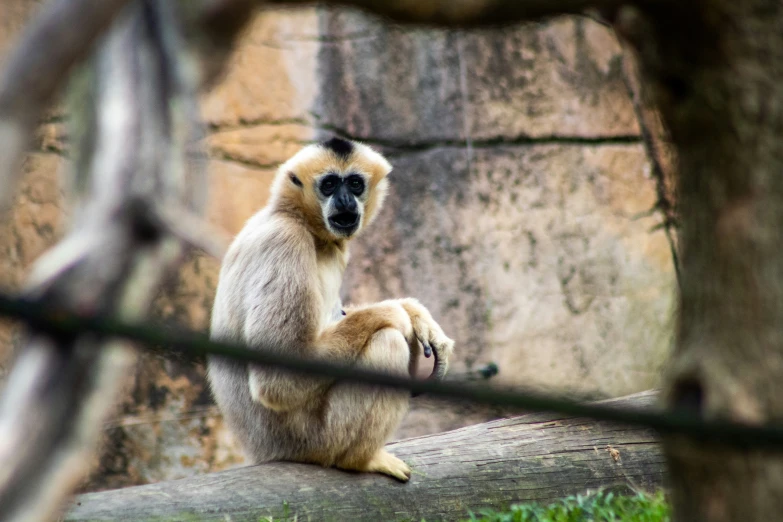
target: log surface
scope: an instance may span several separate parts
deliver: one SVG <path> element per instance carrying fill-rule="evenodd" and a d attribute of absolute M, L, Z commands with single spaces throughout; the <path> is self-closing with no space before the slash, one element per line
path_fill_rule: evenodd
<path fill-rule="evenodd" d="M 531 414 L 481 424 L 449 432 L 392 443 L 387 448 L 412 466 L 415 472 L 407 485 L 381 475 L 352 473 L 295 463 L 269 463 L 179 480 L 77 496 L 65 517 L 66 521 L 145 520 L 214 520 L 238 522 L 291 518 L 300 521 L 343 521 L 458 520 L 482 508 L 504 508 L 514 503 L 533 501 L 546 503 L 590 489 L 624 486 L 649 490 L 662 486 L 665 465 L 655 431 L 553 414 Z M 644 392 L 610 402 L 621 406 L 654 407 L 656 392 Z"/>

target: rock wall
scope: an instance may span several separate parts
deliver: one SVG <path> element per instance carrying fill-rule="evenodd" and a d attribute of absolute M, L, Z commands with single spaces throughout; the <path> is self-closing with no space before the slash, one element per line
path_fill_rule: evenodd
<path fill-rule="evenodd" d="M 670 247 L 661 227 L 664 217 L 658 209 L 658 181 L 652 174 L 625 78 L 622 52 L 610 31 L 588 20 L 573 18 L 500 30 L 467 32 L 396 28 L 355 12 L 310 9 L 259 13 L 236 52 L 225 80 L 204 98 L 202 108 L 209 126 L 210 220 L 233 235 L 266 200 L 275 167 L 307 142 L 334 134 L 360 139 L 384 151 L 394 164 L 387 206 L 371 229 L 354 246 L 344 289 L 345 301 L 358 302 L 411 295 L 425 303 L 458 344 L 454 374 L 469 372 L 492 361 L 500 367 L 496 381 L 602 396 L 630 393 L 654 386 L 668 350 L 675 284 Z M 99 489 L 182 477 L 237 465 L 243 462 L 206 389 L 202 365 L 141 355 L 116 419 L 106 428 L 105 444 L 96 472 L 84 489 Z M 16 289 L 28 266 L 57 236 L 64 211 L 58 179 L 66 138 L 57 111 L 43 125 L 12 215 L 0 231 L 2 285 Z M 159 320 L 206 330 L 219 267 L 218 261 L 195 254 L 161 291 L 155 307 Z M 401 437 L 442 431 L 501 415 L 503 411 L 442 403 L 420 398 L 395 436 Z M 0 57 L 37 2 L 14 0 L 0 4 Z M 0 329 L 0 373 L 8 367 L 12 333 Z"/>
<path fill-rule="evenodd" d="M 496 361 L 500 369 L 498 381 L 603 395 L 623 394 L 654 385 L 668 346 L 668 323 L 673 298 L 671 253 L 656 211 L 656 180 L 652 178 L 626 84 L 619 45 L 605 28 L 584 19 L 569 18 L 548 24 L 472 33 L 397 30 L 358 15 L 324 14 L 320 23 L 330 43 L 320 49 L 321 91 L 317 104 L 320 127 L 380 145 L 391 157 L 395 167 L 389 204 L 375 228 L 389 232 L 361 239 L 354 249 L 346 290 L 349 300 L 370 301 L 389 296 L 415 295 L 420 298 L 458 339 L 459 362 L 468 369 L 479 363 Z"/>

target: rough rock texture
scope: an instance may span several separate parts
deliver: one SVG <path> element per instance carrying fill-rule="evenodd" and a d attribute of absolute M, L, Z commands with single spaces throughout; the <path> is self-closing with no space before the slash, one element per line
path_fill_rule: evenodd
<path fill-rule="evenodd" d="M 333 133 L 365 140 L 386 152 L 394 165 L 387 208 L 354 247 L 344 290 L 346 301 L 359 302 L 409 295 L 420 298 L 458 342 L 454 373 L 470 372 L 491 361 L 499 365 L 498 381 L 612 397 L 653 387 L 668 349 L 675 283 L 670 246 L 661 228 L 665 215 L 660 206 L 661 191 L 645 150 L 620 48 L 609 30 L 587 20 L 569 18 L 497 31 L 461 32 L 395 28 L 354 12 L 312 10 L 270 11 L 257 16 L 233 58 L 226 79 L 203 99 L 203 113 L 210 126 L 210 220 L 233 235 L 266 200 L 275 167 L 305 143 Z M 106 427 L 105 449 L 86 489 L 100 489 L 177 478 L 238 465 L 244 462 L 208 394 L 202 365 L 141 355 L 115 422 Z M 16 289 L 31 261 L 54 241 L 64 212 L 57 174 L 67 143 L 60 114 L 56 113 L 42 126 L 12 216 L 0 229 L 2 285 Z M 156 304 L 160 320 L 206 330 L 219 268 L 219 261 L 196 255 L 162 290 Z M 423 435 L 495 418 L 505 412 L 418 399 L 396 436 Z M 0 3 L 0 58 L 36 1 L 15 0 Z M 9 358 L 10 329 L 0 329 L 0 379 Z"/>
<path fill-rule="evenodd" d="M 355 13 L 327 13 L 320 22 L 330 44 L 322 47 L 319 62 L 324 70 L 318 104 L 320 127 L 378 144 L 393 158 L 392 189 L 388 208 L 375 227 L 386 232 L 380 237 L 369 232 L 354 250 L 346 290 L 349 300 L 370 301 L 389 296 L 415 295 L 428 305 L 459 342 L 457 371 L 494 360 L 500 367 L 499 381 L 604 395 L 625 393 L 654 385 L 668 346 L 673 289 L 671 251 L 664 233 L 654 230 L 663 220 L 656 210 L 657 194 L 623 71 L 623 56 L 612 34 L 591 21 L 569 18 L 547 24 L 480 32 L 415 31 L 390 28 Z"/>
<path fill-rule="evenodd" d="M 395 157 L 396 170 L 388 207 L 376 227 L 387 231 L 380 240 L 368 236 L 353 252 L 355 261 L 348 274 L 350 300 L 371 301 L 390 295 L 415 295 L 421 299 L 459 342 L 459 358 L 454 371 L 469 369 L 477 363 L 496 362 L 500 368 L 499 381 L 604 395 L 651 387 L 657 382 L 656 370 L 666 353 L 668 335 L 666 320 L 671 304 L 671 258 L 663 232 L 649 232 L 661 219 L 647 212 L 655 204 L 655 188 L 645 171 L 646 159 L 639 145 L 592 145 L 535 144 L 494 146 L 474 150 L 471 159 L 465 148 L 445 147 Z M 381 259 L 396 259 L 390 263 L 377 263 Z"/>
<path fill-rule="evenodd" d="M 317 117 L 322 127 L 339 130 L 364 139 L 418 146 L 433 142 L 456 142 L 464 146 L 471 141 L 512 141 L 525 138 L 578 137 L 593 139 L 612 137 L 638 137 L 638 126 L 622 75 L 622 55 L 612 33 L 595 23 L 582 19 L 566 18 L 544 25 L 532 24 L 497 30 L 467 32 L 399 29 L 352 12 L 323 13 L 320 20 L 325 42 L 319 53 L 321 91 L 319 96 Z"/>

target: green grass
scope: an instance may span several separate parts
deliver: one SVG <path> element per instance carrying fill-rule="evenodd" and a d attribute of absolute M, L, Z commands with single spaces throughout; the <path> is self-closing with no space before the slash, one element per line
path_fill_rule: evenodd
<path fill-rule="evenodd" d="M 499 511 L 485 510 L 477 514 L 472 514 L 461 522 L 671 522 L 670 509 L 662 491 L 652 494 L 642 493 L 630 494 L 619 494 L 609 491 L 596 491 L 581 495 L 571 496 L 546 506 L 535 504 L 525 504 L 513 505 L 508 511 Z M 297 515 L 291 516 L 288 502 L 283 502 L 284 517 L 277 518 L 267 517 L 261 518 L 258 522 L 297 522 Z"/>
<path fill-rule="evenodd" d="M 463 522 L 670 522 L 670 508 L 664 497 L 663 491 L 653 494 L 638 493 L 634 495 L 620 495 L 610 492 L 600 491 L 583 495 L 571 496 L 546 506 L 531 504 L 514 505 L 508 510 L 499 512 L 487 510 L 471 516 Z"/>

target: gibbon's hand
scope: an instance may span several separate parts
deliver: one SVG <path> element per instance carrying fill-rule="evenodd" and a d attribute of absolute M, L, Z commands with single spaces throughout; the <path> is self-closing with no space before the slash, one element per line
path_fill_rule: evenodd
<path fill-rule="evenodd" d="M 430 378 L 441 380 L 447 374 L 449 359 L 453 352 L 454 346 L 454 341 L 446 336 L 439 324 L 433 319 L 429 311 L 417 300 L 413 298 L 400 299 L 400 303 L 410 317 L 414 334 L 422 346 L 426 358 L 434 354 L 435 362 Z"/>

